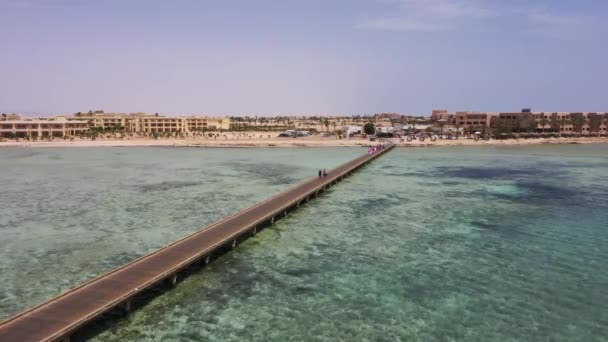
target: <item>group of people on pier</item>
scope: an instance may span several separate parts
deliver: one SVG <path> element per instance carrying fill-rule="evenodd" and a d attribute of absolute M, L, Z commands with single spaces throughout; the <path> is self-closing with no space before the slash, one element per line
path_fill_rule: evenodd
<path fill-rule="evenodd" d="M 379 145 L 371 146 L 370 147 L 369 151 L 368 149 L 368 154 L 372 154 L 379 151 L 384 149 L 385 147 L 385 145 L 383 144 L 377 144 Z"/>
<path fill-rule="evenodd" d="M 378 145 L 370 146 L 370 149 L 368 150 L 368 154 L 372 154 L 385 149 L 386 146 L 383 144 L 376 144 Z M 328 174 L 326 169 L 324 169 L 318 171 L 318 176 L 319 178 L 323 178 L 327 177 Z"/>

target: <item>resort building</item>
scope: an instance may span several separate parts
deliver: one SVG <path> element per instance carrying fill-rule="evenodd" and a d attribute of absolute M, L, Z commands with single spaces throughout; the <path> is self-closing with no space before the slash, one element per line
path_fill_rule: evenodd
<path fill-rule="evenodd" d="M 499 114 L 493 113 L 471 112 L 456 112 L 454 119 L 456 125 L 466 130 L 484 130 L 491 127 L 491 119 Z"/>
<path fill-rule="evenodd" d="M 60 116 L 55 118 L 51 118 L 7 120 L 0 121 L 0 137 L 11 138 L 15 137 L 28 138 L 58 137 L 63 138 L 82 134 L 90 130 L 89 123 L 78 120 L 71 119 L 64 116 Z"/>
<path fill-rule="evenodd" d="M 433 110 L 430 119 L 434 122 L 438 122 L 442 121 L 451 125 L 453 121 L 455 116 L 454 115 L 449 113 L 448 110 L 443 109 L 439 109 L 437 110 Z"/>
<path fill-rule="evenodd" d="M 492 118 L 491 123 L 491 127 L 494 128 L 504 127 L 514 131 L 534 131 L 537 125 L 535 117 L 531 112 L 516 112 L 500 113 Z"/>
<path fill-rule="evenodd" d="M 608 134 L 608 113 L 586 112 L 533 112 L 529 109 L 524 109 L 520 112 L 485 113 L 481 112 L 457 112 L 454 114 L 450 114 L 445 110 L 433 110 L 431 117 L 431 121 L 437 126 L 453 124 L 465 130 L 478 130 L 489 129 L 496 130 L 498 129 L 513 132 L 544 133 L 579 134 L 587 135 L 590 134 Z"/>
<path fill-rule="evenodd" d="M 16 114 L 1 114 L 0 119 L 0 137 L 66 137 L 78 135 L 88 132 L 92 129 L 103 130 L 114 130 L 127 132 L 148 134 L 167 133 L 181 133 L 186 135 L 190 133 L 206 130 L 230 130 L 230 118 L 212 118 L 197 116 L 166 117 L 157 114 L 149 115 L 142 113 L 125 114 L 121 113 L 106 113 L 102 111 L 89 112 L 85 113 L 77 113 L 70 117 L 64 116 L 59 116 L 52 118 L 29 118 L 25 119 Z"/>
<path fill-rule="evenodd" d="M 584 134 L 599 133 L 604 134 L 608 133 L 608 113 L 587 113 L 580 112 L 576 113 L 551 113 L 551 114 L 548 120 L 550 126 L 554 132 L 567 133 L 575 133 Z M 542 128 L 547 119 L 546 120 L 546 114 L 540 118 L 539 128 Z"/>
<path fill-rule="evenodd" d="M 548 133 L 575 134 L 607 133 L 608 113 L 562 112 L 539 112 L 524 111 L 513 113 L 501 113 L 493 120 L 492 128 L 507 127 L 514 131 L 521 132 Z"/>
<path fill-rule="evenodd" d="M 96 111 L 84 114 L 80 113 L 74 114 L 74 119 L 85 120 L 93 127 L 103 129 L 122 129 L 127 132 L 140 133 L 182 133 L 186 134 L 192 132 L 207 130 L 226 130 L 230 129 L 230 119 L 226 118 L 211 118 L 200 116 L 191 116 L 169 117 L 163 116 L 158 114 L 150 115 L 143 113 L 133 113 L 129 114 L 119 113 L 106 113 L 102 111 Z"/>

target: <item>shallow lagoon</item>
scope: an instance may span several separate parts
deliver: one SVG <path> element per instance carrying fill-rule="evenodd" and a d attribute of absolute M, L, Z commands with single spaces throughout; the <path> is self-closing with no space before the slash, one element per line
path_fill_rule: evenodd
<path fill-rule="evenodd" d="M 297 341 L 304 340 L 539 341 L 600 341 L 608 335 L 608 148 L 604 144 L 505 148 L 459 148 L 399 149 L 380 159 L 220 259 L 96 338 L 101 341 L 148 340 L 252 340 Z M 358 148 L 288 149 L 112 148 L 54 149 L 0 149 L 0 283 L 0 317 L 5 317 L 103 272 L 159 247 L 315 174 L 318 168 L 335 166 L 366 151 Z"/>

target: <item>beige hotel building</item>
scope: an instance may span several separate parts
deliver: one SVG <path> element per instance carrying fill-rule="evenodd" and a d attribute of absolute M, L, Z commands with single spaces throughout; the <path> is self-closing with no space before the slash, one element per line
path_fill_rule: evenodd
<path fill-rule="evenodd" d="M 203 130 L 226 130 L 230 129 L 230 118 L 212 118 L 200 116 L 191 116 L 167 117 L 156 114 L 150 115 L 143 113 L 121 114 L 123 113 L 105 113 L 102 111 L 97 111 L 92 113 L 78 113 L 74 114 L 74 118 L 88 121 L 92 127 L 102 128 L 123 127 L 125 131 L 137 133 L 158 133 L 173 132 L 186 133 Z"/>
<path fill-rule="evenodd" d="M 77 113 L 70 117 L 64 116 L 59 116 L 52 118 L 45 118 L 27 119 L 15 114 L 3 115 L 0 119 L 0 137 L 65 137 L 78 135 L 88 131 L 92 128 L 109 129 L 118 127 L 127 132 L 149 134 L 175 132 L 187 134 L 193 132 L 204 130 L 230 130 L 230 118 L 212 118 L 197 116 L 166 117 L 159 115 L 149 115 L 142 113 L 125 114 L 117 113 L 106 113 L 102 111 L 86 113 Z"/>
<path fill-rule="evenodd" d="M 61 116 L 55 118 L 45 119 L 23 119 L 20 117 L 16 116 L 11 119 L 6 119 L 0 120 L 0 137 L 33 137 L 37 138 L 50 137 L 64 137 L 78 135 L 90 130 L 89 123 Z"/>

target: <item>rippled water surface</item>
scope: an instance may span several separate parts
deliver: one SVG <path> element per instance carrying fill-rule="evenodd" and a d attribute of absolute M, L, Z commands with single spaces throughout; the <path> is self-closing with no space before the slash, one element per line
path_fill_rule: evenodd
<path fill-rule="evenodd" d="M 505 148 L 457 148 L 401 149 L 391 152 L 208 266 L 95 338 L 100 341 L 200 341 L 303 341 L 384 341 L 407 340 L 432 341 L 606 341 L 608 329 L 608 147 L 602 144 Z M 154 249 L 315 174 L 318 168 L 333 167 L 362 153 L 365 149 L 241 149 L 139 148 L 0 149 L 0 319 Z"/>

